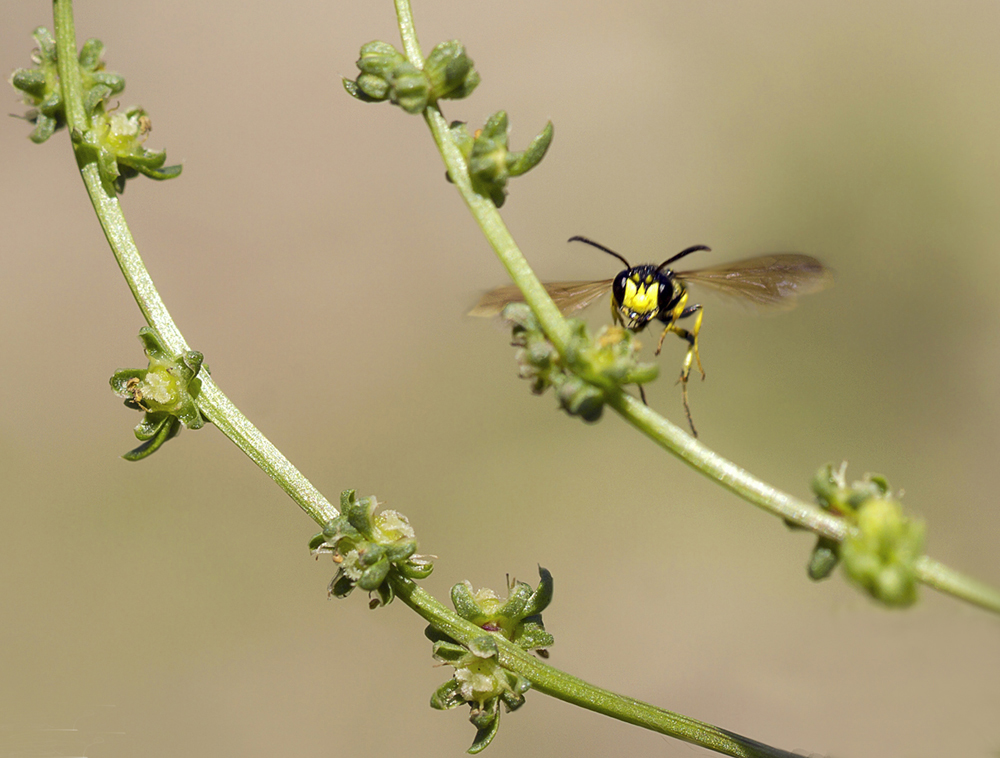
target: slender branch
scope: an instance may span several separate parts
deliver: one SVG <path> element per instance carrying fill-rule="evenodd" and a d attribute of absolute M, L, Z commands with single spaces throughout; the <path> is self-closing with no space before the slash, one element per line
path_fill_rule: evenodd
<path fill-rule="evenodd" d="M 534 689 L 574 705 L 731 756 L 742 758 L 793 758 L 794 754 L 774 748 L 694 719 L 595 686 L 542 662 L 538 658 L 499 635 L 493 635 L 499 650 L 498 661 L 501 666 L 528 679 Z M 481 628 L 457 616 L 410 580 L 392 574 L 390 580 L 398 597 L 432 625 L 466 646 L 484 633 Z"/>
<path fill-rule="evenodd" d="M 719 455 L 630 395 L 623 392 L 609 398 L 608 403 L 629 423 L 663 448 L 676 455 L 695 469 L 740 497 L 770 513 L 822 536 L 842 542 L 854 529 L 845 521 L 811 503 L 796 498 L 772 487 L 730 461 Z"/>
<path fill-rule="evenodd" d="M 424 60 L 417 36 L 409 0 L 395 0 L 396 13 L 406 56 L 414 66 L 422 71 L 424 64 Z"/>
<path fill-rule="evenodd" d="M 917 559 L 916 572 L 921 582 L 942 592 L 947 593 L 987 610 L 1000 613 L 1000 593 L 994 588 L 948 567 L 925 555 Z"/>
<path fill-rule="evenodd" d="M 607 403 L 629 423 L 660 446 L 678 457 L 699 472 L 751 503 L 789 522 L 825 537 L 841 542 L 857 530 L 851 524 L 811 503 L 796 498 L 772 487 L 708 448 L 684 431 L 626 393 L 608 393 Z M 546 335 L 558 352 L 565 357 L 569 333 L 568 324 L 518 248 L 494 204 L 474 191 L 470 183 L 465 162 L 449 132 L 447 123 L 437 106 L 433 105 L 425 110 L 425 119 L 439 148 L 448 172 L 463 199 L 513 281 L 520 289 Z M 1000 613 L 1000 592 L 935 562 L 925 557 L 917 566 L 919 581 L 937 589 L 996 613 Z M 407 54 L 412 56 L 411 50 L 419 50 L 414 34 L 414 24 L 408 0 L 395 0 L 400 31 Z M 411 58 L 410 62 L 421 68 L 423 61 Z"/>
<path fill-rule="evenodd" d="M 74 150 L 85 186 L 105 235 L 131 291 L 147 323 L 156 330 L 171 351 L 180 355 L 190 349 L 158 293 L 130 232 L 117 196 L 102 183 L 96 160 L 84 151 Z M 290 495 L 308 515 L 321 525 L 337 516 L 338 511 L 323 496 L 229 400 L 204 370 L 199 377 L 202 383 L 198 406 L 212 422 Z M 71 0 L 54 0 L 54 21 L 59 71 L 70 134 L 80 135 L 89 128 L 83 104 L 83 92 L 79 70 Z"/>

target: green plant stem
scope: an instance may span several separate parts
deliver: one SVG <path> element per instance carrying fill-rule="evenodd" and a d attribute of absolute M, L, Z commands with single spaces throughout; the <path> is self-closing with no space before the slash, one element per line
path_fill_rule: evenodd
<path fill-rule="evenodd" d="M 813 504 L 777 490 L 711 450 L 690 435 L 626 393 L 609 393 L 607 403 L 629 423 L 660 446 L 678 457 L 693 468 L 747 501 L 788 522 L 839 542 L 854 532 L 854 526 Z M 494 204 L 473 191 L 462 156 L 452 139 L 445 119 L 435 104 L 425 110 L 425 119 L 444 160 L 449 176 L 513 281 L 520 289 L 546 335 L 558 352 L 565 357 L 570 327 L 518 248 Z M 923 583 L 996 613 L 1000 613 L 1000 592 L 926 558 L 918 564 L 918 577 Z M 411 56 L 419 54 L 409 0 L 395 0 L 400 32 L 411 63 L 421 68 L 424 62 Z"/>
<path fill-rule="evenodd" d="M 1000 592 L 991 586 L 951 569 L 924 554 L 918 559 L 916 569 L 919 580 L 928 586 L 966 601 L 987 610 L 1000 613 Z"/>
<path fill-rule="evenodd" d="M 78 165 L 87 191 L 111 249 L 146 322 L 158 332 L 171 351 L 179 355 L 190 349 L 169 313 L 143 263 L 116 195 L 102 183 L 96 159 L 78 147 L 81 135 L 90 127 L 83 105 L 83 90 L 79 70 L 71 0 L 54 0 L 54 21 L 59 73 L 69 129 Z M 212 422 L 290 495 L 308 515 L 321 525 L 336 517 L 338 511 L 227 398 L 208 373 L 203 370 L 199 376 L 203 383 L 198 398 L 198 406 Z"/>
<path fill-rule="evenodd" d="M 506 669 L 514 672 L 531 681 L 533 689 L 586 709 L 728 755 L 744 758 L 792 758 L 792 754 L 661 708 L 599 688 L 542 662 L 538 658 L 498 635 L 494 635 L 499 651 L 498 662 Z M 485 634 L 481 628 L 459 617 L 412 582 L 393 573 L 390 579 L 397 596 L 432 625 L 466 647 L 475 639 Z"/>
<path fill-rule="evenodd" d="M 472 189 L 464 159 L 452 138 L 446 121 L 437 106 L 431 106 L 426 109 L 424 116 L 439 149 L 444 157 L 449 175 L 511 278 L 521 289 L 527 303 L 538 318 L 543 331 L 559 352 L 564 355 L 570 338 L 570 328 L 552 299 L 520 251 L 492 201 L 481 196 Z M 397 6 L 408 5 L 408 0 L 396 0 Z"/>
<path fill-rule="evenodd" d="M 663 448 L 676 455 L 695 469 L 740 497 L 770 513 L 822 536 L 842 542 L 855 529 L 845 521 L 811 503 L 796 498 L 766 484 L 732 462 L 719 455 L 635 398 L 622 391 L 608 398 L 608 404 L 633 426 Z"/>
<path fill-rule="evenodd" d="M 423 70 L 424 60 L 417 36 L 412 14 L 409 4 L 409 0 L 395 0 L 396 13 L 406 56 L 412 64 Z"/>
<path fill-rule="evenodd" d="M 717 454 L 636 399 L 624 392 L 608 398 L 608 403 L 629 423 L 663 448 L 675 454 L 698 471 L 742 498 L 766 511 L 820 535 L 840 542 L 856 532 L 856 528 L 816 506 L 788 495 L 764 483 L 730 461 Z M 927 556 L 921 556 L 916 565 L 917 576 L 922 583 L 989 611 L 1000 613 L 1000 591 L 941 564 Z"/>

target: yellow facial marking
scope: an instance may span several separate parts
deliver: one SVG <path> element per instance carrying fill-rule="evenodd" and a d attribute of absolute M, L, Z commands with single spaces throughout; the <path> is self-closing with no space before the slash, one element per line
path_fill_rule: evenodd
<path fill-rule="evenodd" d="M 637 314 L 655 314 L 658 308 L 658 284 L 648 276 L 646 281 L 641 284 L 630 278 L 626 280 L 622 308 Z"/>

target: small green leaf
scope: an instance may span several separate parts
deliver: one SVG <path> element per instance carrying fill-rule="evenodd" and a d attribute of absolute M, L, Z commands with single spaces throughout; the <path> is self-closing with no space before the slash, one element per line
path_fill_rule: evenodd
<path fill-rule="evenodd" d="M 808 576 L 815 582 L 829 577 L 839 562 L 840 558 L 839 543 L 828 538 L 819 537 L 813 551 L 807 568 Z"/>
<path fill-rule="evenodd" d="M 174 417 L 167 417 L 160 426 L 156 434 L 141 445 L 122 456 L 125 460 L 132 461 L 138 461 L 147 457 L 155 452 L 167 441 L 178 434 L 181 426 L 179 420 Z"/>
<path fill-rule="evenodd" d="M 123 91 L 125 84 L 125 79 L 121 75 L 111 72 L 99 71 L 94 73 L 91 77 L 94 83 L 104 86 L 109 90 L 111 94 L 117 94 Z"/>
<path fill-rule="evenodd" d="M 29 139 L 36 144 L 41 144 L 54 134 L 59 125 L 56 119 L 39 113 L 35 120 L 36 126 L 29 136 Z"/>
<path fill-rule="evenodd" d="M 430 702 L 431 707 L 438 710 L 449 710 L 466 703 L 460 692 L 460 686 L 458 682 L 452 679 L 440 686 L 432 695 Z"/>
<path fill-rule="evenodd" d="M 11 83 L 15 88 L 35 97 L 40 98 L 46 95 L 48 81 L 45 73 L 37 69 L 17 69 L 11 77 Z"/>
<path fill-rule="evenodd" d="M 512 177 L 519 176 L 534 168 L 544 157 L 554 136 L 554 126 L 550 120 L 543 129 L 532 141 L 524 152 L 512 154 L 514 158 L 509 165 L 509 172 Z"/>
<path fill-rule="evenodd" d="M 92 38 L 85 41 L 79 53 L 78 57 L 79 65 L 85 69 L 95 70 L 101 65 L 101 57 L 104 51 L 104 44 L 99 40 Z"/>
<path fill-rule="evenodd" d="M 499 724 L 499 711 L 497 711 L 495 716 L 490 720 L 488 720 L 485 726 L 478 728 L 477 733 L 472 744 L 467 752 L 471 754 L 477 754 L 483 751 L 493 740 L 498 732 Z"/>

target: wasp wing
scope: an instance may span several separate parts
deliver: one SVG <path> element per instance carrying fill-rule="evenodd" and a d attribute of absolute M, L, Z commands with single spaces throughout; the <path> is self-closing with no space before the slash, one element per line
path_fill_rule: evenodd
<path fill-rule="evenodd" d="M 674 273 L 676 277 L 684 282 L 702 285 L 727 297 L 767 309 L 789 309 L 794 307 L 797 296 L 820 291 L 832 283 L 832 272 L 812 256 L 788 253 L 764 255 L 704 269 Z"/>
<path fill-rule="evenodd" d="M 610 291 L 613 280 L 586 281 L 558 282 L 542 284 L 563 314 L 570 314 L 586 307 Z M 498 315 L 507 304 L 524 301 L 522 293 L 516 286 L 511 285 L 498 288 L 486 293 L 468 315 L 482 317 L 490 317 Z"/>

